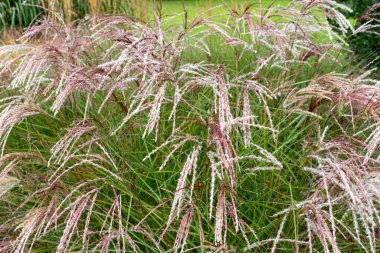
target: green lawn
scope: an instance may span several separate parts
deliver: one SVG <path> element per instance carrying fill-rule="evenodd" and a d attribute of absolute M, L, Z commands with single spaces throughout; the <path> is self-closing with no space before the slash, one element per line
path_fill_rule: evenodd
<path fill-rule="evenodd" d="M 229 7 L 234 7 L 238 6 L 240 10 L 249 4 L 254 4 L 253 10 L 255 9 L 259 9 L 260 5 L 264 8 L 272 4 L 285 6 L 292 1 L 286 0 L 250 0 L 236 0 L 218 1 L 214 0 L 211 2 L 212 6 L 210 6 L 209 1 L 201 0 L 189 0 L 185 1 L 176 0 L 172 1 L 168 0 L 162 2 L 163 14 L 168 16 L 177 15 L 184 12 L 185 9 L 188 13 L 188 18 L 191 19 L 200 14 L 205 12 L 212 15 L 224 15 L 228 13 L 228 9 L 222 6 L 224 1 Z M 178 21 L 184 17 L 182 16 L 178 16 L 172 21 Z M 211 7 L 215 8 L 209 12 L 206 10 L 211 8 Z"/>

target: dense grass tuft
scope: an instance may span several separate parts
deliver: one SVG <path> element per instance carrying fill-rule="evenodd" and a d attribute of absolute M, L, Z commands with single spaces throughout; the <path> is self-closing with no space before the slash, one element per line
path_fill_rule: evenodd
<path fill-rule="evenodd" d="M 266 8 L 249 5 L 243 8 L 227 10 L 228 15 L 211 17 L 207 11 L 190 20 L 174 24 L 157 13 L 149 23 L 126 16 L 110 16 L 67 24 L 60 15 L 42 20 L 25 31 L 18 44 L 0 46 L 0 73 L 1 77 L 0 124 L 0 252 L 239 252 L 243 251 L 264 252 L 378 252 L 380 179 L 379 162 L 380 124 L 380 84 L 371 71 L 355 69 L 346 74 L 348 64 L 343 64 L 341 55 L 349 54 L 338 34 L 365 32 L 368 26 L 355 30 L 340 12 L 346 6 L 330 1 L 305 1 L 293 1 L 287 7 L 273 6 Z M 338 27 L 331 27 L 326 17 L 336 20 Z"/>

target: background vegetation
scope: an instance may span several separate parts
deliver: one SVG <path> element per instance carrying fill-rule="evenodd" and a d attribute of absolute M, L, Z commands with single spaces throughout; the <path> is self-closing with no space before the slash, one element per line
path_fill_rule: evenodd
<path fill-rule="evenodd" d="M 352 12 L 347 11 L 343 14 L 351 19 L 355 20 L 354 27 L 357 28 L 371 20 L 373 20 L 377 27 L 373 28 L 371 33 L 348 34 L 346 37 L 346 40 L 350 47 L 357 55 L 356 59 L 362 62 L 363 65 L 369 64 L 373 66 L 380 67 L 380 61 L 378 57 L 380 49 L 380 17 L 378 13 L 378 9 L 380 8 L 379 2 L 376 0 L 339 0 L 338 2 L 344 3 L 349 6 L 352 10 Z"/>
<path fill-rule="evenodd" d="M 379 252 L 379 203 L 380 85 L 374 70 L 365 69 L 347 60 L 352 57 L 342 39 L 342 34 L 357 34 L 372 31 L 378 27 L 350 27 L 352 21 L 344 18 L 345 7 L 330 1 L 258 2 L 237 5 L 232 2 L 212 10 L 193 2 L 167 1 L 162 8 L 157 1 L 143 19 L 138 9 L 127 9 L 139 19 L 123 15 L 97 16 L 75 21 L 89 13 L 125 11 L 75 2 L 73 8 L 45 13 L 13 44 L 0 46 L 0 252 L 132 252 L 351 252 Z"/>

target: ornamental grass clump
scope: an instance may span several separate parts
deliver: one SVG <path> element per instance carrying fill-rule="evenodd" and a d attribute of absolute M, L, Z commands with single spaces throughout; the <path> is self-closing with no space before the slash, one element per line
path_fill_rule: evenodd
<path fill-rule="evenodd" d="M 0 252 L 244 252 L 377 252 L 379 247 L 380 141 L 380 83 L 372 70 L 347 69 L 345 56 L 350 54 L 339 34 L 368 31 L 363 27 L 356 31 L 340 11 L 349 9 L 333 1 L 292 1 L 287 7 L 273 6 L 263 9 L 250 5 L 240 9 L 231 9 L 225 17 L 202 14 L 181 24 L 173 24 L 157 13 L 149 23 L 126 16 L 109 16 L 66 24 L 60 15 L 40 21 L 26 30 L 17 44 L 0 46 L 0 67 L 1 85 L 0 142 L 2 149 L 0 160 Z M 334 19 L 337 26 L 333 28 L 327 19 Z"/>

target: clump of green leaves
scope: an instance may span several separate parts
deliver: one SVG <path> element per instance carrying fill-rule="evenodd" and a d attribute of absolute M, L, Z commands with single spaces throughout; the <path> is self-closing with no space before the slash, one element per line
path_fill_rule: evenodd
<path fill-rule="evenodd" d="M 27 2 L 32 6 L 24 6 L 25 1 L 21 0 L 14 0 L 16 1 L 9 0 L 5 0 L 0 2 L 0 31 L 2 31 L 6 28 L 16 28 L 21 29 L 30 25 L 33 24 L 33 21 L 36 21 L 37 16 L 39 15 L 42 9 L 37 6 L 40 1 L 38 0 L 31 0 Z"/>

